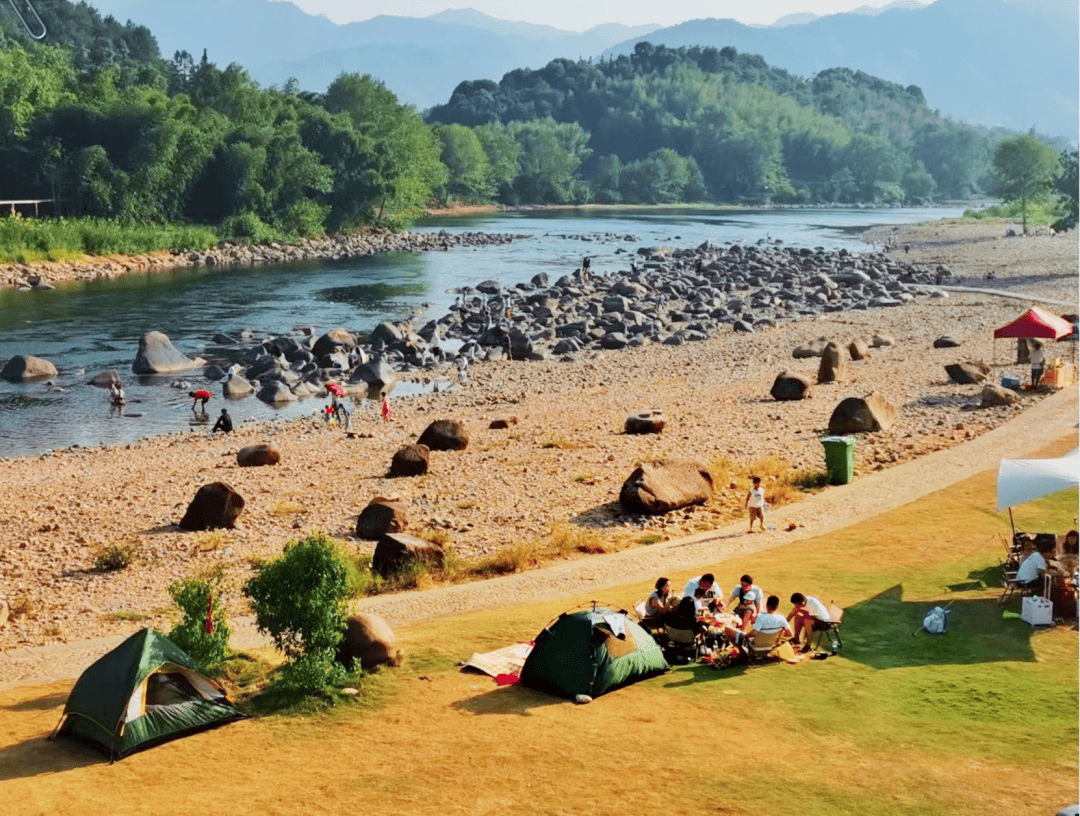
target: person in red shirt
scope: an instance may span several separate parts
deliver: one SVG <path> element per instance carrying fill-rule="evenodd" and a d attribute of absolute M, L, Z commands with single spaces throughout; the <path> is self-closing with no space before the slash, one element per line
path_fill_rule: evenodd
<path fill-rule="evenodd" d="M 196 407 L 201 401 L 201 408 L 203 413 L 206 413 L 206 406 L 208 401 L 212 396 L 210 392 L 206 390 L 197 390 L 188 393 L 194 400 L 192 407 L 192 411 L 196 411 Z"/>

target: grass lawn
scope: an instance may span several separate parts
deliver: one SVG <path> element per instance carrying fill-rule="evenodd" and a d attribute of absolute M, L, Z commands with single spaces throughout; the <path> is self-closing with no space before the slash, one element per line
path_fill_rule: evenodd
<path fill-rule="evenodd" d="M 69 683 L 0 692 L 0 797 L 6 813 L 139 813 L 180 805 L 193 812 L 270 813 L 607 814 L 682 813 L 767 814 L 1050 814 L 1078 800 L 1077 630 L 1064 626 L 1034 632 L 1018 617 L 1019 601 L 998 608 L 997 572 L 1009 518 L 993 511 L 995 472 L 987 472 L 852 528 L 712 567 L 725 590 L 745 571 L 784 600 L 796 589 L 847 608 L 839 658 L 722 671 L 692 666 L 622 689 L 583 707 L 520 687 L 497 687 L 487 676 L 459 673 L 454 665 L 472 653 L 533 637 L 548 619 L 586 598 L 572 598 L 432 622 L 400 632 L 408 655 L 405 667 L 366 677 L 362 702 L 312 716 L 273 716 L 244 721 L 141 752 L 110 766 L 89 749 L 41 739 L 56 723 Z M 1073 491 L 1016 508 L 1017 529 L 1063 532 L 1075 526 L 1077 494 Z M 927 609 L 951 602 L 949 634 L 935 638 L 917 630 Z M 599 599 L 626 607 L 648 589 L 637 585 L 611 588 Z M 1036 455 L 1059 456 L 1076 445 L 1075 435 Z M 670 574 L 677 586 L 690 575 Z"/>

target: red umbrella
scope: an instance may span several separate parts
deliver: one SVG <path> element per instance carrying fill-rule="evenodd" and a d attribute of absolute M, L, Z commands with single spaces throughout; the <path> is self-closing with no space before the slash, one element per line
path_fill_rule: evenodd
<path fill-rule="evenodd" d="M 337 383 L 331 382 L 326 384 L 327 391 L 337 396 L 341 397 L 345 396 L 346 392 L 343 386 Z"/>

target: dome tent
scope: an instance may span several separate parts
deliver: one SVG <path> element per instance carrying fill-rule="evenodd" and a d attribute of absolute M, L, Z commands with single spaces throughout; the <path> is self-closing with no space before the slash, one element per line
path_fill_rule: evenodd
<path fill-rule="evenodd" d="M 67 701 L 56 736 L 69 736 L 91 744 L 114 760 L 134 752 L 195 731 L 215 726 L 247 716 L 228 700 L 221 686 L 201 672 L 195 661 L 163 635 L 145 627 L 92 664 L 80 675 Z"/>
<path fill-rule="evenodd" d="M 647 631 L 627 616 L 625 611 L 614 611 L 593 603 L 590 609 L 566 612 L 548 624 L 535 639 L 535 644 L 521 671 L 520 682 L 524 685 L 559 696 L 574 699 L 582 695 L 593 698 L 625 685 L 668 671 L 669 667 L 659 646 Z"/>

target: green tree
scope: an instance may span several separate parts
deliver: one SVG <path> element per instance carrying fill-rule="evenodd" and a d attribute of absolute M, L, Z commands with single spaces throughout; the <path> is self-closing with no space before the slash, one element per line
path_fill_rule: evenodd
<path fill-rule="evenodd" d="M 441 161 L 447 168 L 449 174 L 445 189 L 444 201 L 450 198 L 457 198 L 468 202 L 489 201 L 495 193 L 494 174 L 486 152 L 474 130 L 462 125 L 436 125 L 434 131 L 442 145 Z"/>
<path fill-rule="evenodd" d="M 1003 140 L 997 145 L 993 160 L 994 178 L 997 190 L 1007 201 L 1019 201 L 1021 206 L 1023 232 L 1027 233 L 1027 203 L 1033 198 L 1047 193 L 1058 174 L 1059 161 L 1057 151 L 1033 135 L 1029 134 Z"/>
<path fill-rule="evenodd" d="M 1054 225 L 1056 229 L 1065 230 L 1074 228 L 1078 222 L 1078 196 L 1080 196 L 1080 170 L 1077 150 L 1063 151 L 1060 157 L 1061 172 L 1054 183 L 1054 188 L 1062 202 L 1066 211 L 1064 216 Z"/>

